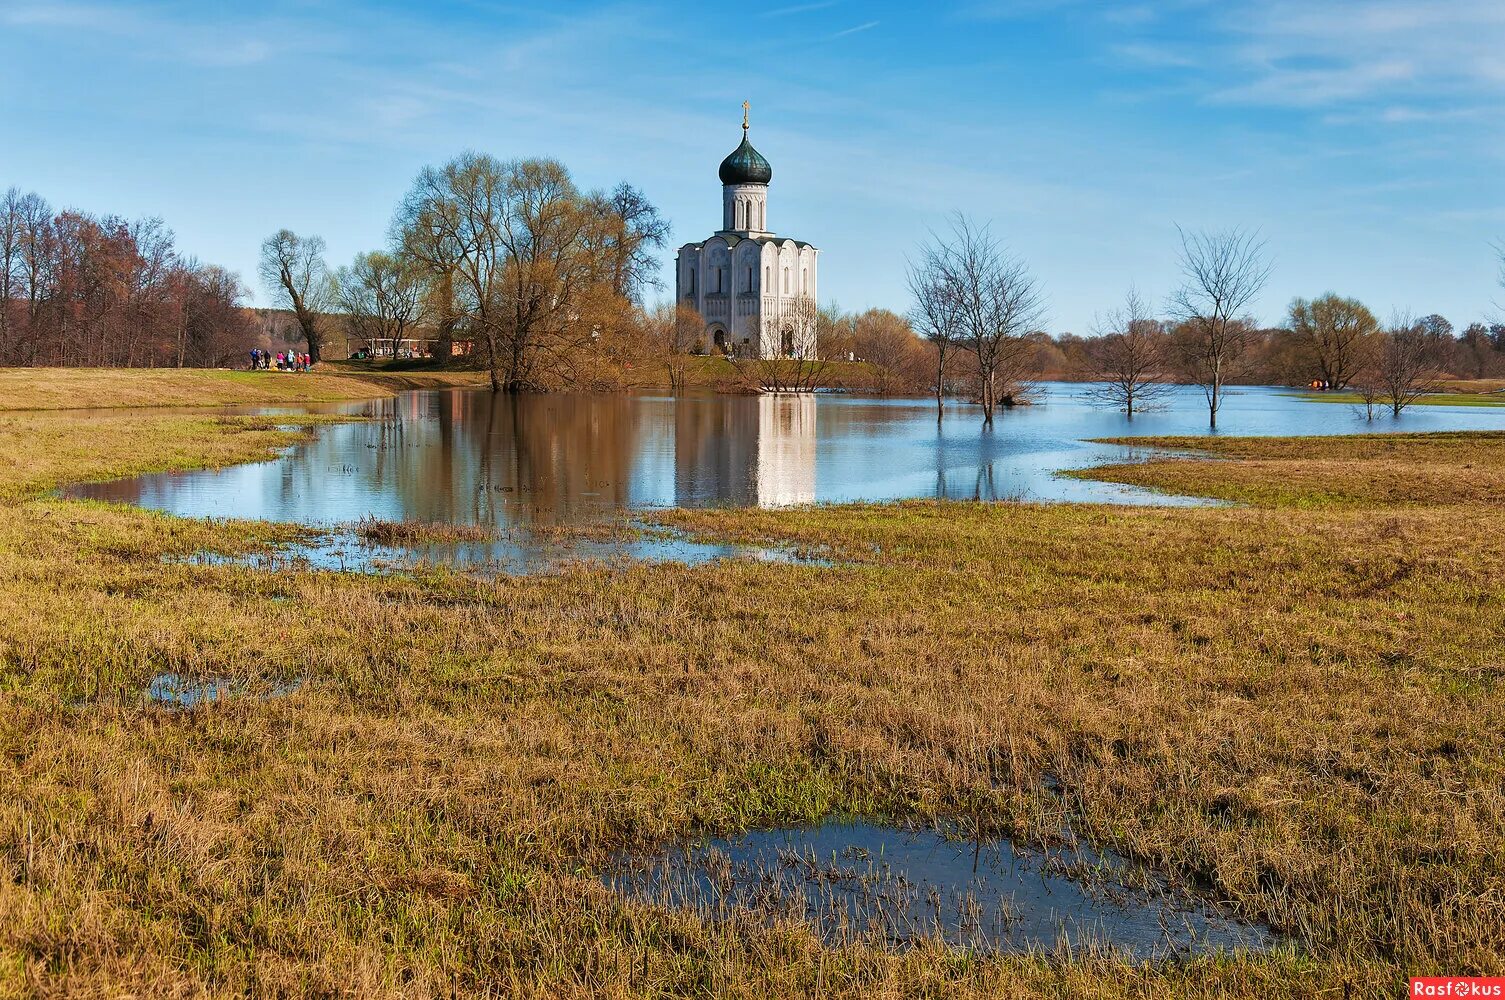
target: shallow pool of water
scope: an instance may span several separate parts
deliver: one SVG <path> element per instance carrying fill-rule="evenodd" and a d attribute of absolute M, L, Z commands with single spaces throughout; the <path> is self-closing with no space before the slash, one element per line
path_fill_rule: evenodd
<path fill-rule="evenodd" d="M 1209 433 L 1201 390 L 1180 386 L 1162 410 L 1133 418 L 1091 404 L 1080 385 L 1044 385 L 1039 404 L 1001 413 L 992 429 L 981 427 L 976 407 L 950 403 L 940 423 L 932 402 L 842 396 L 693 396 L 567 395 L 507 397 L 471 390 L 412 392 L 387 400 L 318 409 L 365 414 L 373 420 L 319 427 L 313 440 L 293 447 L 279 459 L 218 470 L 162 474 L 69 489 L 67 495 L 126 502 L 187 516 L 264 519 L 329 528 L 365 518 L 482 525 L 493 530 L 494 542 L 429 547 L 420 555 L 436 561 L 527 570 L 552 560 L 548 530 L 605 523 L 634 511 L 663 507 L 724 507 L 730 523 L 740 508 L 924 497 L 964 499 L 1160 503 L 1197 502 L 1128 487 L 1061 477 L 1064 470 L 1141 457 L 1144 450 L 1091 443 L 1098 437 Z M 1305 401 L 1282 389 L 1247 388 L 1230 395 L 1220 416 L 1219 433 L 1236 436 L 1505 428 L 1505 409 L 1428 406 L 1369 421 L 1354 407 Z M 678 559 L 742 554 L 740 550 L 672 540 L 578 548 L 586 554 Z"/>
<path fill-rule="evenodd" d="M 146 689 L 147 700 L 153 704 L 168 708 L 187 709 L 213 704 L 233 697 L 252 696 L 264 699 L 290 694 L 301 688 L 302 680 L 296 680 L 255 689 L 241 681 L 226 677 L 195 678 L 166 672 L 153 678 Z"/>
<path fill-rule="evenodd" d="M 956 946 L 1009 953 L 1104 947 L 1144 960 L 1220 951 L 1269 949 L 1278 941 L 1266 928 L 1236 920 L 1206 904 L 1173 896 L 1153 879 L 1114 856 L 1082 850 L 1026 851 L 1005 840 L 968 843 L 949 840 L 934 831 L 908 831 L 862 822 L 832 822 L 816 827 L 754 832 L 737 839 L 707 841 L 644 858 L 623 860 L 603 877 L 612 889 L 636 899 L 668 907 L 692 909 L 706 919 L 805 920 L 830 944 L 873 939 L 899 946 L 929 937 Z"/>

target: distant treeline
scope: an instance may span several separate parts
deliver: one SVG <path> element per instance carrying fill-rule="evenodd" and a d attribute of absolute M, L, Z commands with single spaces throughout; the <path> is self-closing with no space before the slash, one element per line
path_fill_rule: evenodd
<path fill-rule="evenodd" d="M 119 366 L 218 366 L 239 355 L 254 335 L 254 319 L 243 303 L 246 291 L 238 276 L 220 267 L 200 263 L 177 249 L 173 232 L 158 218 L 131 220 L 70 210 L 55 211 L 42 196 L 9 188 L 0 200 L 0 365 Z"/>
<path fill-rule="evenodd" d="M 882 393 L 927 394 L 935 384 L 936 348 L 918 335 L 906 318 L 884 308 L 848 313 L 833 306 L 822 309 L 821 346 L 826 356 L 864 361 L 872 368 L 872 390 Z M 1316 329 L 1287 317 L 1288 327 L 1252 327 L 1229 378 L 1230 384 L 1302 386 L 1319 380 L 1340 388 L 1349 380 L 1328 361 L 1325 365 L 1323 337 Z M 1459 331 L 1444 317 L 1434 314 L 1407 323 L 1407 328 L 1417 332 L 1439 374 L 1462 379 L 1505 378 L 1505 322 L 1476 322 Z M 1036 330 L 1023 338 L 1035 345 L 1027 371 L 1042 380 L 1085 381 L 1102 377 L 1102 350 L 1112 333 L 1084 336 L 1072 333 L 1054 334 Z M 1190 335 L 1183 325 L 1165 320 L 1149 320 L 1146 334 L 1163 342 L 1159 373 L 1167 383 L 1197 384 L 1197 372 L 1177 343 Z M 967 379 L 965 369 L 947 375 L 948 388 L 963 393 Z M 1371 317 L 1358 328 L 1363 333 L 1379 336 L 1380 325 Z M 1312 304 L 1299 299 L 1292 312 L 1310 308 Z"/>

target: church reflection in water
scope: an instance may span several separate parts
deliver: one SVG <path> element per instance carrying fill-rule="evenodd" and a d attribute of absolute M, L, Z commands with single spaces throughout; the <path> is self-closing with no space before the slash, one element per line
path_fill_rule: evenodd
<path fill-rule="evenodd" d="M 680 506 L 714 505 L 780 507 L 816 501 L 817 406 L 815 397 L 808 394 L 681 400 L 674 410 L 675 490 L 669 504 Z"/>
<path fill-rule="evenodd" d="M 599 522 L 629 508 L 681 506 L 780 507 L 816 501 L 818 401 L 811 395 L 660 398 L 621 396 L 496 396 L 483 392 L 413 393 L 371 405 L 373 420 L 327 427 L 283 460 L 204 473 L 170 474 L 79 488 L 78 494 L 172 510 L 189 516 L 233 516 L 327 524 L 350 522 L 366 516 L 422 521 L 492 524 L 504 529 Z"/>
<path fill-rule="evenodd" d="M 758 507 L 782 507 L 815 502 L 816 430 L 816 398 L 809 394 L 792 395 L 765 395 L 758 398 L 756 487 Z"/>

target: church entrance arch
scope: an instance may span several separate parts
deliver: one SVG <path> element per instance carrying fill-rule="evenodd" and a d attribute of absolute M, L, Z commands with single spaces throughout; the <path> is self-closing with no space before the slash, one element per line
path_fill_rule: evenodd
<path fill-rule="evenodd" d="M 712 334 L 712 339 L 717 351 L 724 354 L 728 349 L 728 339 L 726 331 L 719 327 L 714 327 Z"/>

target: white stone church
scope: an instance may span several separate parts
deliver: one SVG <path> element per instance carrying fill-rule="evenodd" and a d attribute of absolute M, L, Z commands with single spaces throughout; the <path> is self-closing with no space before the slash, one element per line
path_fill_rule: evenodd
<path fill-rule="evenodd" d="M 742 142 L 720 165 L 719 175 L 723 188 L 723 227 L 706 241 L 686 244 L 678 251 L 676 274 L 676 301 L 693 306 L 705 320 L 708 343 L 718 351 L 767 358 L 787 357 L 816 358 L 817 249 L 807 243 L 775 235 L 768 227 L 767 195 L 773 172 L 768 162 L 751 144 L 747 135 L 749 127 L 745 103 Z"/>

